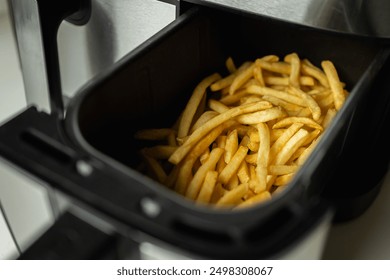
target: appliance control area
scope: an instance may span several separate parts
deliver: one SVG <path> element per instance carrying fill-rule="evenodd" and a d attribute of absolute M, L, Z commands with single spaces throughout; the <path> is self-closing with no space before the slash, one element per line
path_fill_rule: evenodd
<path fill-rule="evenodd" d="M 61 206 L 52 204 L 55 194 L 51 193 L 37 181 L 0 157 L 0 259 L 15 259 L 32 244 L 53 224 Z M 390 171 L 385 178 L 381 190 L 373 203 L 360 217 L 344 223 L 332 224 L 323 248 L 322 259 L 390 259 L 390 223 L 388 218 L 390 214 Z M 0 0 L 0 125 L 26 107 L 26 99 L 21 66 L 18 54 L 16 41 L 6 0 Z M 104 65 L 96 65 L 73 72 L 66 68 L 61 68 L 63 76 L 61 77 L 64 84 L 63 90 L 70 99 L 74 91 L 109 64 L 118 60 L 126 53 L 147 39 L 174 19 L 175 15 L 174 8 L 170 5 L 152 0 L 137 0 L 140 11 L 145 10 L 147 5 L 151 5 L 146 16 L 156 19 L 151 21 L 146 20 L 142 14 L 134 14 L 134 24 L 137 20 L 143 29 L 129 35 L 125 38 L 128 43 L 120 42 L 114 42 L 117 47 L 114 52 L 108 55 Z M 70 54 L 74 64 L 81 62 L 87 56 L 88 48 L 81 49 L 76 56 L 71 56 L 72 52 L 77 46 L 66 40 L 66 36 L 78 28 L 65 23 L 60 29 L 59 38 L 60 64 L 65 62 Z M 97 35 L 93 36 L 86 30 L 79 29 L 75 36 L 80 36 L 77 41 L 97 40 Z M 89 58 L 98 55 L 93 53 Z"/>

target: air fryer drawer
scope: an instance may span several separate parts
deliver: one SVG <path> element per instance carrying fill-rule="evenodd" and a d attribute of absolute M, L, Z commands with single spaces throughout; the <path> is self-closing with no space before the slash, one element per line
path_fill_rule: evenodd
<path fill-rule="evenodd" d="M 388 95 L 379 88 L 377 78 L 388 58 L 389 51 L 378 42 L 366 39 L 310 29 L 228 9 L 211 9 L 195 6 L 183 13 L 172 23 L 79 90 L 67 107 L 65 120 L 30 109 L 0 128 L 0 154 L 53 185 L 88 209 L 92 209 L 120 228 L 131 228 L 196 257 L 215 258 L 267 258 L 275 256 L 303 240 L 311 230 L 330 217 L 332 205 L 320 196 L 332 186 L 328 183 L 339 178 L 332 177 L 337 169 L 364 161 L 369 153 L 354 154 L 363 143 L 375 145 L 376 138 L 371 136 L 379 129 L 374 125 L 383 115 L 388 103 Z M 350 93 L 346 102 L 324 134 L 314 151 L 283 193 L 270 201 L 239 211 L 216 210 L 198 206 L 137 171 L 139 143 L 134 140 L 134 132 L 144 128 L 170 127 L 182 111 L 196 84 L 204 77 L 216 71 L 225 76 L 225 60 L 230 55 L 237 64 L 269 54 L 283 56 L 294 51 L 317 65 L 326 58 L 334 62 Z M 374 186 L 364 185 L 362 191 L 370 191 Z M 12 152 L 16 146 L 21 152 L 16 154 Z"/>
<path fill-rule="evenodd" d="M 71 135 L 75 131 L 86 140 L 84 148 L 87 146 L 131 168 L 135 168 L 139 162 L 138 153 L 141 144 L 134 140 L 134 133 L 141 128 L 171 127 L 183 109 L 194 87 L 202 78 L 216 71 L 226 75 L 224 64 L 227 57 L 231 56 L 237 64 L 269 54 L 275 54 L 282 57 L 290 52 L 296 52 L 303 58 L 307 58 L 317 65 L 326 58 L 334 62 L 341 78 L 346 84 L 350 95 L 344 107 L 337 116 L 333 124 L 324 135 L 323 139 L 312 156 L 300 171 L 300 175 L 293 183 L 295 188 L 302 188 L 306 194 L 321 193 L 326 179 L 332 174 L 336 161 L 341 161 L 344 148 L 355 149 L 360 145 L 359 140 L 372 133 L 358 130 L 363 126 L 375 129 L 370 123 L 371 113 L 376 104 L 372 104 L 372 99 L 379 104 L 387 102 L 387 95 L 379 91 L 372 93 L 370 89 L 375 74 L 384 62 L 381 44 L 369 40 L 310 29 L 251 15 L 222 12 L 217 10 L 196 8 L 183 14 L 175 22 L 127 56 L 104 75 L 96 79 L 94 83 L 81 90 L 70 106 L 69 115 L 72 124 L 68 127 Z M 365 139 L 370 142 L 376 139 Z"/>

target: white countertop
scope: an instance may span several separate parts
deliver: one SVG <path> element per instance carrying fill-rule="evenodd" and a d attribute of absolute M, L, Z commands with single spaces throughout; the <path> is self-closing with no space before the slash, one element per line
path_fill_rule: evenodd
<path fill-rule="evenodd" d="M 328 241 L 325 247 L 324 259 L 390 259 L 390 172 L 377 198 L 370 208 L 361 216 L 349 222 L 332 226 L 329 234 Z M 15 45 L 9 25 L 8 17 L 0 14 L 0 123 L 22 109 L 25 105 L 24 89 Z M 0 187 L 5 183 L 0 177 Z M 0 231 L 5 230 L 0 227 Z"/>

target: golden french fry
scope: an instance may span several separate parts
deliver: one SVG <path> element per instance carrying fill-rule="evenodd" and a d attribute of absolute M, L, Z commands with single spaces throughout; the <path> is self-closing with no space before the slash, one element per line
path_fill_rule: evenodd
<path fill-rule="evenodd" d="M 300 67 L 301 62 L 300 59 L 296 53 L 293 53 L 286 56 L 286 58 L 291 65 L 291 71 L 289 77 L 289 84 L 294 87 L 296 88 L 300 88 L 300 73 L 301 65 Z"/>
<path fill-rule="evenodd" d="M 275 157 L 274 162 L 275 165 L 281 165 L 285 164 L 296 150 L 304 143 L 307 138 L 309 134 L 307 130 L 301 128 L 292 136 L 281 150 Z"/>
<path fill-rule="evenodd" d="M 234 94 L 236 90 L 246 83 L 249 79 L 253 77 L 253 70 L 255 66 L 255 65 L 253 62 L 249 67 L 237 74 L 231 85 L 229 90 L 229 94 L 232 95 Z"/>
<path fill-rule="evenodd" d="M 324 72 L 320 69 L 312 64 L 309 60 L 305 59 L 304 59 L 301 65 L 302 72 L 304 75 L 308 75 L 313 77 L 319 81 L 321 85 L 327 88 L 329 88 L 329 83 L 327 78 Z"/>
<path fill-rule="evenodd" d="M 282 128 L 290 125 L 296 123 L 300 123 L 321 131 L 323 130 L 323 127 L 313 120 L 309 118 L 305 117 L 288 117 L 281 120 L 274 125 L 273 126 L 274 130 L 276 128 Z"/>
<path fill-rule="evenodd" d="M 218 172 L 209 170 L 207 173 L 198 196 L 195 200 L 199 203 L 209 203 L 210 201 L 216 185 L 218 176 Z"/>
<path fill-rule="evenodd" d="M 277 153 L 279 153 L 281 149 L 285 146 L 288 141 L 299 129 L 303 127 L 303 124 L 299 123 L 292 123 L 289 128 L 286 129 L 274 143 L 271 147 L 270 149 L 269 158 L 269 162 L 272 163 L 274 162 L 274 158 L 276 157 Z"/>
<path fill-rule="evenodd" d="M 210 155 L 210 150 L 207 148 L 199 158 L 201 164 L 204 164 L 208 159 Z"/>
<path fill-rule="evenodd" d="M 243 71 L 251 65 L 252 65 L 252 62 L 245 62 L 240 66 L 238 70 L 228 76 L 217 81 L 210 86 L 210 89 L 213 91 L 218 91 L 231 86 L 232 82 L 233 82 L 237 75 Z"/>
<path fill-rule="evenodd" d="M 215 205 L 218 207 L 224 207 L 228 206 L 232 207 L 242 200 L 242 197 L 247 193 L 248 189 L 248 183 L 245 183 L 238 186 L 232 190 L 227 192 L 217 201 Z"/>
<path fill-rule="evenodd" d="M 191 129 L 190 132 L 191 133 L 198 128 L 209 121 L 220 113 L 213 111 L 205 111 L 198 119 L 194 124 Z"/>
<path fill-rule="evenodd" d="M 272 175 L 285 175 L 291 173 L 295 173 L 298 169 L 299 167 L 295 165 L 270 165 L 268 169 L 269 169 L 269 173 Z"/>
<path fill-rule="evenodd" d="M 236 209 L 240 209 L 245 207 L 249 207 L 264 201 L 271 200 L 271 195 L 268 191 L 264 191 L 246 200 L 237 206 L 236 205 Z"/>
<path fill-rule="evenodd" d="M 228 183 L 224 184 L 224 185 L 227 190 L 231 190 L 238 186 L 240 184 L 238 176 L 235 174 L 234 173 L 231 179 L 230 179 Z"/>
<path fill-rule="evenodd" d="M 218 72 L 207 77 L 200 82 L 194 90 L 184 110 L 179 124 L 178 133 L 178 138 L 182 138 L 188 135 L 193 118 L 200 103 L 202 99 L 206 92 L 206 89 L 214 82 L 221 78 Z"/>
<path fill-rule="evenodd" d="M 214 128 L 223 123 L 233 118 L 242 114 L 254 112 L 255 111 L 267 109 L 272 107 L 272 104 L 266 101 L 261 101 L 261 102 L 246 104 L 232 108 L 227 111 L 216 116 L 193 132 L 188 138 L 182 146 L 178 147 L 168 160 L 174 164 L 178 164 L 185 156 L 198 141 Z"/>
<path fill-rule="evenodd" d="M 313 140 L 314 140 L 320 135 L 322 131 L 321 131 L 317 129 L 316 129 L 311 132 L 310 132 L 308 137 L 306 141 L 302 144 L 302 146 L 306 146 L 311 144 Z"/>
<path fill-rule="evenodd" d="M 262 72 L 261 66 L 256 64 L 255 68 L 253 70 L 253 75 L 255 79 L 256 79 L 260 86 L 265 86 L 265 82 Z"/>
<path fill-rule="evenodd" d="M 249 136 L 248 135 L 244 135 L 242 138 L 240 143 L 238 144 L 241 146 L 247 147 L 250 148 L 247 146 L 251 145 L 251 140 Z"/>
<path fill-rule="evenodd" d="M 271 72 L 275 72 L 276 73 L 289 75 L 291 72 L 291 65 L 285 62 L 270 62 L 262 60 L 261 59 L 258 63 L 261 67 L 262 69 L 267 70 Z"/>
<path fill-rule="evenodd" d="M 255 193 L 259 193 L 265 190 L 267 183 L 268 167 L 270 148 L 270 136 L 268 126 L 264 123 L 258 123 L 257 127 L 259 135 L 260 144 L 258 152 L 256 172 L 258 180 L 258 184 L 256 186 L 254 190 Z"/>
<path fill-rule="evenodd" d="M 338 110 L 340 110 L 345 101 L 345 99 L 344 90 L 339 78 L 337 71 L 334 65 L 331 61 L 327 60 L 321 62 L 321 64 L 328 79 L 330 87 L 332 91 L 334 100 L 335 108 Z"/>
<path fill-rule="evenodd" d="M 227 70 L 231 73 L 233 73 L 237 71 L 237 69 L 232 58 L 233 57 L 228 57 L 225 63 Z"/>
<path fill-rule="evenodd" d="M 322 122 L 322 125 L 325 130 L 329 125 L 337 113 L 337 111 L 335 109 L 331 108 L 329 108 Z"/>
<path fill-rule="evenodd" d="M 303 164 L 314 149 L 316 146 L 320 138 L 318 138 L 312 142 L 302 153 L 295 162 L 299 165 L 303 165 Z"/>
<path fill-rule="evenodd" d="M 257 152 L 255 153 L 249 154 L 245 157 L 245 161 L 249 164 L 254 165 L 256 165 L 257 161 L 258 154 Z"/>
<path fill-rule="evenodd" d="M 289 78 L 287 77 L 271 76 L 268 76 L 264 77 L 264 82 L 266 85 L 275 86 L 279 85 L 282 86 L 288 86 L 289 84 Z M 299 84 L 303 86 L 314 86 L 315 82 L 313 78 L 309 76 L 303 76 L 299 77 Z M 260 85 L 263 86 L 265 85 Z"/>
<path fill-rule="evenodd" d="M 243 160 L 237 172 L 237 175 L 239 179 L 240 183 L 248 183 L 250 180 L 250 175 L 248 166 L 246 162 L 244 161 Z"/>
<path fill-rule="evenodd" d="M 225 150 L 224 157 L 225 163 L 229 163 L 231 159 L 234 155 L 236 152 L 238 148 L 238 133 L 236 129 L 233 129 L 226 137 Z"/>
<path fill-rule="evenodd" d="M 262 123 L 281 118 L 287 116 L 286 112 L 280 109 L 282 108 L 278 107 L 274 107 L 272 108 L 263 110 L 252 113 L 240 115 L 236 119 L 239 123 L 248 125 L 252 124 L 253 125 L 260 123 Z"/>
<path fill-rule="evenodd" d="M 221 197 L 225 195 L 228 191 L 222 187 L 222 184 L 217 182 L 216 187 L 215 185 L 214 191 L 211 197 L 210 202 L 210 203 L 215 204 Z"/>
<path fill-rule="evenodd" d="M 262 96 L 270 96 L 278 98 L 290 103 L 305 107 L 307 104 L 307 102 L 301 98 L 287 93 L 283 91 L 281 91 L 266 87 L 262 87 L 254 85 L 251 86 L 247 88 L 248 93 L 261 95 Z"/>
<path fill-rule="evenodd" d="M 219 101 L 225 105 L 227 106 L 232 105 L 239 102 L 241 99 L 242 98 L 248 95 L 250 95 L 249 94 L 246 89 L 241 90 L 237 91 L 236 92 L 234 95 L 227 95 L 222 97 Z"/>
<path fill-rule="evenodd" d="M 246 95 L 246 96 L 241 98 L 240 100 L 240 104 L 252 103 L 255 102 L 264 101 L 264 99 L 262 97 L 253 95 Z"/>
<path fill-rule="evenodd" d="M 210 99 L 208 105 L 210 109 L 216 112 L 221 113 L 228 111 L 230 108 L 222 103 L 216 100 L 212 99 Z"/>
<path fill-rule="evenodd" d="M 300 157 L 302 153 L 304 153 L 307 148 L 308 147 L 303 147 L 304 144 L 301 145 L 303 146 L 297 149 L 286 163 L 286 165 L 297 165 L 296 160 L 296 159 Z M 307 143 L 307 140 L 306 141 Z"/>
<path fill-rule="evenodd" d="M 248 151 L 247 147 L 240 146 L 234 155 L 231 159 L 227 164 L 225 168 L 223 169 L 219 175 L 218 181 L 222 183 L 223 184 L 227 184 L 234 174 L 236 173 L 242 162 L 246 156 Z"/>
<path fill-rule="evenodd" d="M 274 183 L 275 186 L 282 186 L 286 185 L 290 182 L 294 175 L 293 173 L 289 173 L 291 174 L 282 175 L 277 177 Z"/>
<path fill-rule="evenodd" d="M 184 195 L 187 188 L 188 184 L 192 179 L 192 170 L 195 163 L 198 158 L 214 141 L 222 132 L 226 126 L 220 125 L 213 130 L 207 135 L 199 142 L 195 146 L 191 151 L 185 158 L 181 164 L 180 163 L 180 168 L 175 185 L 175 190 L 179 193 Z"/>
<path fill-rule="evenodd" d="M 186 197 L 194 200 L 198 196 L 200 188 L 208 171 L 213 170 L 214 170 L 217 163 L 219 159 L 222 155 L 224 151 L 220 148 L 216 148 L 211 151 L 211 152 L 208 160 L 198 170 L 189 184 L 185 194 Z"/>
<path fill-rule="evenodd" d="M 321 109 L 313 97 L 299 89 L 300 88 L 293 87 L 289 87 L 288 90 L 290 92 L 301 98 L 306 101 L 307 105 L 311 112 L 315 121 L 319 121 L 318 120 L 321 116 Z"/>
<path fill-rule="evenodd" d="M 270 128 L 270 137 L 271 143 L 273 143 L 284 133 L 286 129 L 271 129 L 273 125 Z"/>

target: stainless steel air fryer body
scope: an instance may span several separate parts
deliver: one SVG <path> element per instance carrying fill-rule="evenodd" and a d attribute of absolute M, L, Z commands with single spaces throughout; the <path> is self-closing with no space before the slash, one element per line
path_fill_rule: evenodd
<path fill-rule="evenodd" d="M 57 188 L 62 179 L 69 178 L 59 189 L 66 194 L 65 207 L 72 205 L 85 220 L 91 221 L 105 232 L 117 231 L 138 244 L 139 258 L 196 258 L 209 257 L 182 236 L 177 237 L 178 244 L 174 244 L 169 233 L 177 231 L 163 226 L 174 216 L 172 209 L 181 209 L 183 217 L 192 217 L 194 221 L 185 221 L 182 231 L 197 229 L 197 225 L 219 220 L 211 214 L 185 207 L 180 200 L 154 192 L 155 183 L 141 177 L 132 171 L 122 176 L 128 170 L 105 155 L 94 157 L 94 150 L 84 149 L 84 139 L 75 133 L 79 115 L 89 115 L 88 110 L 77 111 L 84 101 L 81 96 L 86 96 L 106 81 L 115 81 L 115 76 L 127 67 L 132 72 L 132 63 L 143 62 L 143 55 L 148 55 L 177 30 L 188 21 L 186 12 L 197 5 L 223 13 L 225 11 L 244 15 L 251 19 L 258 17 L 292 26 L 304 34 L 307 27 L 310 35 L 322 31 L 330 35 L 319 36 L 324 43 L 331 44 L 326 38 L 336 36 L 341 43 L 358 38 L 370 41 L 363 44 L 361 51 L 369 53 L 355 74 L 356 92 L 361 95 L 371 84 L 370 75 L 364 71 L 365 67 L 378 74 L 383 66 L 380 58 L 387 59 L 388 55 L 377 41 L 390 37 L 390 30 L 385 22 L 388 18 L 384 13 L 388 1 L 318 0 L 239 1 L 235 0 L 191 0 L 187 1 L 169 0 L 164 1 L 150 0 L 65 0 L 54 4 L 44 0 L 9 0 L 13 9 L 13 15 L 22 66 L 28 104 L 39 108 L 28 110 L 6 128 L 22 134 L 22 138 L 10 138 L 5 146 L 24 141 L 31 147 L 38 147 L 41 152 L 47 149 L 57 155 L 69 165 L 75 165 L 73 169 L 64 169 L 50 164 L 54 158 L 42 159 L 42 164 L 49 164 L 47 181 Z M 310 226 L 288 245 L 260 257 L 298 259 L 320 259 L 333 211 L 329 209 L 325 210 L 321 207 L 313 207 L 319 211 L 317 221 L 309 221 Z M 93 182 L 108 182 L 112 176 L 120 189 L 126 185 L 126 178 L 132 176 L 130 183 L 151 186 L 151 189 L 134 191 L 134 200 L 141 199 L 123 206 L 125 210 L 122 214 L 117 208 L 124 202 L 120 194 L 108 194 L 107 199 L 118 199 L 118 205 L 111 204 L 102 199 L 102 206 L 98 203 L 106 191 L 102 186 L 100 199 L 94 192 L 85 196 L 82 192 L 76 193 L 75 184 L 87 184 Z M 41 120 L 39 129 L 13 130 L 12 125 L 31 122 Z M 43 181 L 45 170 L 32 164 L 25 168 Z M 282 210 L 269 215 L 281 212 L 280 218 L 287 220 L 302 210 L 292 205 L 287 217 Z M 14 163 L 23 163 L 23 156 L 29 157 L 29 152 L 14 157 L 7 149 L 4 153 Z M 162 221 L 154 220 L 153 213 L 148 210 L 150 206 L 162 209 Z M 287 194 L 298 201 L 307 194 L 294 190 Z M 46 26 L 53 18 L 66 19 L 65 23 L 55 22 L 60 28 Z M 344 121 L 348 131 L 354 117 L 353 108 L 343 114 L 351 118 L 350 123 Z M 135 227 L 138 216 L 152 221 L 150 226 L 148 222 Z M 233 235 L 241 233 L 233 230 L 226 234 L 236 240 L 246 237 Z M 302 185 L 310 183 L 310 176 L 302 177 Z M 150 229 L 157 229 L 161 227 L 161 239 L 157 238 L 160 233 L 153 233 Z M 233 247 L 245 257 L 246 250 L 238 247 Z M 134 218 L 124 215 L 134 208 Z M 98 109 L 104 112 L 106 108 L 90 106 L 91 110 Z M 287 196 L 277 201 L 281 204 L 289 200 Z M 212 217 L 207 222 L 202 218 L 208 215 Z M 201 246 L 206 248 L 212 237 Z M 110 215 L 114 213 L 121 213 L 113 219 Z M 216 236 L 226 236 L 217 230 Z M 58 132 L 58 125 L 66 130 Z M 346 61 L 354 59 L 352 53 Z M 168 25 L 163 34 L 159 31 Z M 205 235 L 205 231 L 199 231 L 199 235 Z M 125 188 L 123 194 L 130 195 Z M 313 159 L 313 166 L 319 163 Z M 279 204 L 275 204 L 273 208 L 278 209 Z M 325 156 L 318 152 L 319 158 Z M 102 96 L 107 96 L 103 89 Z M 64 116 L 68 118 L 62 123 Z"/>

